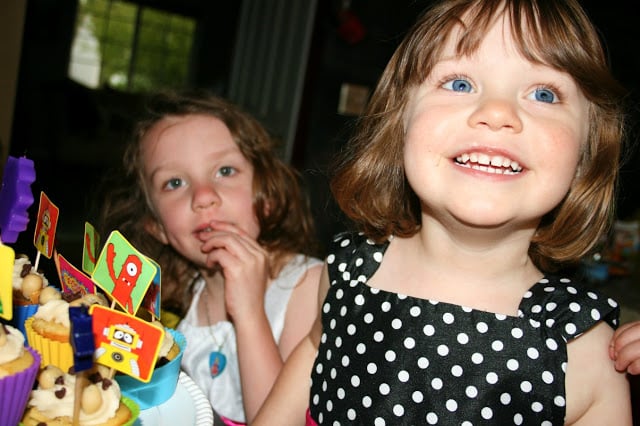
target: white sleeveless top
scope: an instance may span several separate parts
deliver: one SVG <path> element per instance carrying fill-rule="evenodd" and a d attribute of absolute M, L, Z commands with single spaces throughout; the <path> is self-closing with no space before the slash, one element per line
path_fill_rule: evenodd
<path fill-rule="evenodd" d="M 211 326 L 198 326 L 197 308 L 199 299 L 204 286 L 204 281 L 201 277 L 195 284 L 193 298 L 188 312 L 177 328 L 185 336 L 187 343 L 182 360 L 181 367 L 197 384 L 208 397 L 211 404 L 215 411 L 225 417 L 241 423 L 246 422 L 243 404 L 239 372 L 235 331 L 233 325 L 227 321 L 221 321 Z M 292 291 L 309 268 L 321 263 L 319 259 L 302 255 L 296 255 L 289 261 L 267 289 L 265 295 L 265 310 L 276 344 L 279 340 L 284 326 L 286 310 Z M 209 362 L 210 353 L 215 350 L 222 352 L 227 358 L 226 366 L 219 376 L 212 378 L 210 373 Z M 216 349 L 212 334 L 218 344 L 222 344 L 222 348 Z"/>

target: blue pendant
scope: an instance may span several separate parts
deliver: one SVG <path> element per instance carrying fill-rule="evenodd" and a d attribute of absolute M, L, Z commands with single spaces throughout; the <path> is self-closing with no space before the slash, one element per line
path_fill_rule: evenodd
<path fill-rule="evenodd" d="M 210 373 L 212 378 L 215 378 L 221 374 L 226 366 L 227 360 L 226 356 L 222 352 L 218 351 L 212 351 L 210 354 L 209 359 Z"/>

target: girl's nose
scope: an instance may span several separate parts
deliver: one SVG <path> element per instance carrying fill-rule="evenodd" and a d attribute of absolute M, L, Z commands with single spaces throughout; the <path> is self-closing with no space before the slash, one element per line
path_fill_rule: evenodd
<path fill-rule="evenodd" d="M 192 206 L 194 210 L 198 210 L 205 209 L 215 204 L 219 203 L 220 200 L 219 195 L 215 189 L 212 185 L 200 185 L 194 189 L 193 197 Z"/>
<path fill-rule="evenodd" d="M 483 126 L 491 130 L 496 131 L 504 129 L 518 133 L 522 130 L 522 122 L 519 115 L 516 104 L 512 101 L 502 98 L 494 97 L 489 99 L 484 99 L 478 106 L 469 118 L 469 123 L 472 127 Z"/>

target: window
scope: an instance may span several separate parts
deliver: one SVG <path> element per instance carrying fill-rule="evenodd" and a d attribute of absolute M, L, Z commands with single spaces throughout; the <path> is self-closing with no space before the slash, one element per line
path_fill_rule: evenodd
<path fill-rule="evenodd" d="M 184 86 L 188 83 L 190 56 L 196 25 L 194 19 L 121 0 L 80 0 L 78 6 L 75 35 L 73 42 L 68 73 L 70 78 L 88 87 L 97 88 L 105 85 L 129 92 L 144 92 L 155 88 Z"/>

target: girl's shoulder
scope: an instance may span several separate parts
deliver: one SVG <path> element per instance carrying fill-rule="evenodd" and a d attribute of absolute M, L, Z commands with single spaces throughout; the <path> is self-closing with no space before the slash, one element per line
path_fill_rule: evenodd
<path fill-rule="evenodd" d="M 577 337 L 602 320 L 614 328 L 618 328 L 620 309 L 618 303 L 611 298 L 577 279 L 563 276 L 551 275 L 546 275 L 525 293 L 520 305 L 520 315 L 538 323 L 542 326 L 562 328 L 564 339 L 569 340 Z"/>

